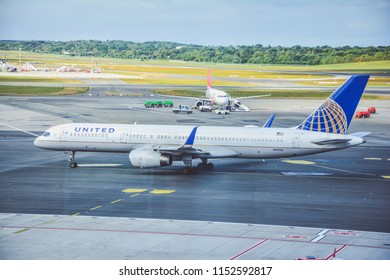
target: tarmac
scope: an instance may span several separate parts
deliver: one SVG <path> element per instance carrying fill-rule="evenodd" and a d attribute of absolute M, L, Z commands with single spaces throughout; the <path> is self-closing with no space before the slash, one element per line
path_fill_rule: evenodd
<path fill-rule="evenodd" d="M 379 112 L 368 119 L 355 119 L 348 132 L 371 131 L 366 144 L 341 151 L 290 159 L 258 160 L 221 159 L 213 161 L 216 171 L 189 176 L 180 175 L 181 163 L 158 169 L 136 169 L 130 166 L 127 154 L 93 153 L 80 153 L 76 155 L 80 168 L 70 170 L 65 153 L 40 150 L 33 145 L 34 137 L 53 125 L 69 122 L 100 122 L 158 124 L 170 123 L 194 125 L 262 125 L 272 113 L 277 112 L 273 127 L 293 127 L 323 102 L 319 100 L 283 100 L 255 99 L 246 101 L 252 112 L 235 112 L 228 116 L 196 112 L 191 115 L 175 115 L 168 109 L 144 109 L 144 100 L 168 98 L 154 95 L 147 87 L 124 86 L 108 88 L 96 86 L 87 94 L 69 97 L 0 97 L 0 136 L 2 159 L 0 163 L 0 259 L 271 259 L 294 259 L 309 256 L 324 259 L 334 258 L 334 250 L 338 259 L 390 259 L 390 199 L 389 178 L 390 162 L 389 145 L 390 101 L 361 101 L 358 109 L 375 106 Z M 122 96 L 110 96 L 105 93 L 113 89 L 122 91 Z M 189 100 L 170 98 L 176 104 L 192 104 Z"/>

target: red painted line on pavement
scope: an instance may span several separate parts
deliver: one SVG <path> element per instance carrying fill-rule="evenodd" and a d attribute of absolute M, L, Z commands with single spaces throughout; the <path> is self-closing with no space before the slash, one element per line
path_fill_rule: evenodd
<path fill-rule="evenodd" d="M 340 248 L 336 250 L 331 254 L 327 257 L 326 256 L 325 260 L 330 260 L 328 259 L 332 258 L 336 257 L 336 254 L 343 250 L 343 249 L 347 247 L 347 246 L 345 243 L 344 245 L 340 247 Z"/>
<path fill-rule="evenodd" d="M 248 252 L 257 247 L 263 244 L 268 241 L 270 240 L 268 239 L 266 239 L 258 243 L 244 251 L 238 254 L 229 260 L 233 260 Z"/>
<path fill-rule="evenodd" d="M 289 235 L 287 236 L 283 236 L 287 238 L 300 239 L 305 239 L 309 238 L 305 236 L 293 235 Z"/>

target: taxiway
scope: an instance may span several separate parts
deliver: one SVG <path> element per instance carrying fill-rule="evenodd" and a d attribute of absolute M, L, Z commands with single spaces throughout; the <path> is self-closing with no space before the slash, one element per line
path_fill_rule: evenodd
<path fill-rule="evenodd" d="M 317 100 L 270 100 L 255 99 L 248 102 L 252 112 L 239 112 L 226 116 L 195 112 L 191 115 L 173 115 L 169 109 L 144 109 L 143 104 L 146 99 L 165 99 L 154 95 L 144 88 L 120 87 L 125 96 L 105 96 L 105 87 L 95 87 L 88 95 L 68 97 L 1 97 L 0 113 L 1 173 L 0 192 L 0 259 L 39 259 L 43 255 L 33 255 L 41 247 L 50 246 L 44 258 L 54 259 L 137 258 L 142 259 L 231 258 L 266 239 L 266 244 L 256 246 L 256 254 L 243 254 L 242 258 L 262 258 L 289 259 L 307 255 L 327 256 L 344 245 L 349 245 L 341 258 L 376 259 L 390 259 L 390 202 L 390 162 L 389 145 L 390 101 L 362 101 L 359 107 L 377 106 L 378 113 L 370 118 L 353 121 L 349 132 L 372 131 L 364 145 L 346 150 L 298 158 L 270 160 L 265 161 L 228 159 L 214 160 L 215 170 L 190 176 L 182 176 L 180 163 L 161 169 L 136 169 L 131 167 L 127 154 L 77 153 L 80 168 L 70 170 L 65 153 L 40 150 L 33 145 L 34 134 L 39 134 L 52 125 L 68 122 L 99 122 L 159 124 L 170 123 L 194 125 L 262 125 L 271 113 L 278 112 L 273 126 L 288 127 L 296 125 L 323 101 Z M 79 236 L 82 240 L 90 236 L 92 245 L 103 235 L 102 244 L 110 247 L 109 239 L 116 235 L 122 241 L 127 237 L 144 239 L 146 247 L 140 248 L 130 244 L 125 245 L 128 255 L 114 253 L 115 245 L 96 255 L 87 247 L 76 256 L 67 249 L 83 244 L 74 237 Z M 220 238 L 228 253 L 223 255 L 217 250 L 204 251 L 208 244 Z M 202 252 L 185 256 L 180 246 L 189 241 Z M 169 240 L 161 239 L 161 223 L 166 226 Z M 255 230 L 255 239 L 245 239 L 254 228 L 266 229 L 266 233 Z M 192 226 L 185 238 L 181 229 L 188 224 Z M 170 98 L 177 104 L 191 104 L 187 100 Z M 311 243 L 325 229 L 327 237 Z M 286 238 L 280 236 L 305 236 L 304 240 Z M 63 246 L 55 245 L 59 238 L 66 238 Z M 277 248 L 282 249 L 287 244 L 289 249 L 275 254 Z M 183 237 L 175 246 L 174 235 Z M 46 241 L 39 238 L 43 233 L 48 237 Z M 323 250 L 311 245 L 324 245 Z M 32 244 L 19 251 L 23 245 Z M 142 227 L 145 222 L 151 227 Z M 141 230 L 134 232 L 133 226 Z M 332 234 L 338 231 L 346 234 Z M 203 229 L 193 232 L 193 228 Z M 220 228 L 216 233 L 214 227 Z"/>

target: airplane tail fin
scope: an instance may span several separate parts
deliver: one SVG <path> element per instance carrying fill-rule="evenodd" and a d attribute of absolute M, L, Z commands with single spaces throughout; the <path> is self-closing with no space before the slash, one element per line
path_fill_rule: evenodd
<path fill-rule="evenodd" d="M 370 75 L 355 75 L 352 76 L 334 92 L 329 98 L 304 121 L 300 125 L 296 127 L 296 129 L 341 134 L 345 134 L 347 131 L 356 109 L 368 81 Z"/>
<path fill-rule="evenodd" d="M 207 84 L 209 88 L 212 88 L 211 78 L 210 73 L 210 69 L 208 69 L 208 77 Z"/>

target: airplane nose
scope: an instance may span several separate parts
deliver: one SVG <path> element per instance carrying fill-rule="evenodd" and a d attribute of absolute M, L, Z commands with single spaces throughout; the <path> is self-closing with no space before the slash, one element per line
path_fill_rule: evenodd
<path fill-rule="evenodd" d="M 33 142 L 36 147 L 40 147 L 41 146 L 40 143 L 39 137 L 38 137 L 33 141 L 35 142 Z"/>

